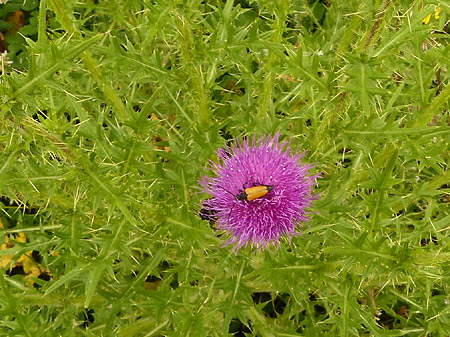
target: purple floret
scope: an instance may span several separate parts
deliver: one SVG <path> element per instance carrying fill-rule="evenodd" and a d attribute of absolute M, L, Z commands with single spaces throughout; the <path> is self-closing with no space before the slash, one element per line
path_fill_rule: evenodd
<path fill-rule="evenodd" d="M 280 236 L 286 235 L 290 240 L 293 235 L 298 235 L 296 228 L 302 229 L 302 223 L 308 222 L 307 209 L 315 198 L 311 191 L 316 184 L 315 180 L 320 174 L 311 175 L 311 165 L 302 162 L 305 153 L 297 153 L 291 155 L 290 145 L 285 142 L 279 143 L 279 132 L 273 137 L 262 137 L 251 142 L 245 138 L 242 143 L 236 142 L 230 147 L 218 151 L 219 163 L 212 162 L 212 171 L 217 175 L 213 178 L 206 176 L 199 180 L 204 192 L 209 193 L 213 197 L 203 202 L 203 209 L 213 211 L 217 220 L 217 229 L 229 232 L 232 237 L 225 243 L 234 245 L 236 251 L 247 245 L 266 248 L 270 243 L 278 245 Z M 271 190 L 264 196 L 251 201 L 240 200 L 236 197 L 247 188 L 260 185 L 273 186 Z"/>

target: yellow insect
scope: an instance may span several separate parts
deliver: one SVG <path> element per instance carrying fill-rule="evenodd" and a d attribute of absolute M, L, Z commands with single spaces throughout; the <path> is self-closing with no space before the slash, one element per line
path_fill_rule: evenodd
<path fill-rule="evenodd" d="M 274 186 L 270 185 L 257 185 L 259 186 L 255 186 L 247 188 L 246 188 L 237 195 L 235 197 L 239 200 L 246 200 L 249 202 L 259 198 L 263 197 L 273 190 Z"/>

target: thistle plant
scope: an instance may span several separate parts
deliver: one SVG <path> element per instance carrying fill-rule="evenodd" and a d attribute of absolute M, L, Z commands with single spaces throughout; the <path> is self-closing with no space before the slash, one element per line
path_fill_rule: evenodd
<path fill-rule="evenodd" d="M 212 172 L 217 175 L 213 178 L 206 176 L 200 181 L 205 192 L 211 194 L 212 198 L 203 201 L 203 208 L 211 214 L 213 219 L 217 219 L 217 228 L 228 232 L 232 235 L 227 244 L 234 244 L 237 250 L 248 244 L 258 247 L 267 247 L 269 243 L 278 244 L 281 235 L 286 235 L 290 238 L 297 233 L 296 227 L 302 228 L 302 223 L 307 222 L 307 210 L 313 200 L 312 189 L 319 174 L 312 175 L 310 165 L 302 163 L 303 153 L 296 152 L 292 156 L 289 144 L 279 141 L 279 132 L 273 137 L 254 138 L 252 142 L 247 138 L 241 142 L 237 141 L 230 147 L 218 150 L 219 163 L 212 163 Z M 266 191 L 259 197 L 252 200 L 251 196 L 246 195 L 246 191 L 261 185 Z"/>
<path fill-rule="evenodd" d="M 266 0 L 142 1 L 10 0 L 0 9 L 0 165 L 0 336 L 46 337 L 51 336 L 412 336 L 447 337 L 450 330 L 450 241 L 450 136 L 449 7 L 445 1 L 310 1 Z M 210 222 L 198 218 L 201 203 Z"/>

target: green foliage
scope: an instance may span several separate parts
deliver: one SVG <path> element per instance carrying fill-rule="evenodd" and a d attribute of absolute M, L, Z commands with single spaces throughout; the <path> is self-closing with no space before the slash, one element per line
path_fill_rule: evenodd
<path fill-rule="evenodd" d="M 16 69 L 23 69 L 26 65 L 27 60 L 29 56 L 26 47 L 26 39 L 34 39 L 37 34 L 37 17 L 39 2 L 38 0 L 29 0 L 25 1 L 19 0 L 11 0 L 0 7 L 0 31 L 2 34 L 0 40 L 0 51 L 3 52 L 3 48 L 8 51 L 8 59 L 14 62 Z M 54 24 L 51 28 L 55 28 Z M 0 69 L 4 69 L 1 65 Z"/>
<path fill-rule="evenodd" d="M 450 330 L 449 295 L 450 146 L 448 5 L 439 2 L 373 1 L 151 1 L 142 0 L 84 1 L 40 0 L 20 3 L 29 14 L 29 25 L 23 27 L 26 61 L 7 66 L 0 79 L 0 181 L 2 236 L 0 287 L 0 334 L 11 336 L 225 336 L 229 335 L 276 336 L 446 336 Z M 243 249 L 236 255 L 225 244 L 226 234 L 216 232 L 196 215 L 205 196 L 199 192 L 198 179 L 208 172 L 208 159 L 215 159 L 215 151 L 233 138 L 278 132 L 294 146 L 307 151 L 306 159 L 322 172 L 309 228 L 305 226 L 304 233 L 270 252 Z M 35 261 L 31 269 L 40 272 L 39 278 L 26 272 L 25 261 Z M 14 0 L 1 9 L 2 20 L 7 7 L 20 4 Z M 432 13 L 429 23 L 421 21 Z"/>

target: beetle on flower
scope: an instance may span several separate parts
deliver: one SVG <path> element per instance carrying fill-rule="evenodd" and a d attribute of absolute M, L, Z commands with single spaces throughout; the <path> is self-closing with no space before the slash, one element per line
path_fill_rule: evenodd
<path fill-rule="evenodd" d="M 204 200 L 202 214 L 213 214 L 217 229 L 230 233 L 231 237 L 225 244 L 233 244 L 236 252 L 241 248 L 248 245 L 265 248 L 271 243 L 278 246 L 280 237 L 286 235 L 289 239 L 301 233 L 297 232 L 297 227 L 302 228 L 302 224 L 308 221 L 307 210 L 316 196 L 311 191 L 316 184 L 315 180 L 321 175 L 311 173 L 312 166 L 303 162 L 304 153 L 296 152 L 292 155 L 290 144 L 279 141 L 279 132 L 273 136 L 254 138 L 251 143 L 247 137 L 241 142 L 235 141 L 233 145 L 218 151 L 219 163 L 211 162 L 215 177 L 204 176 L 200 181 L 203 191 L 210 194 L 212 198 Z"/>

